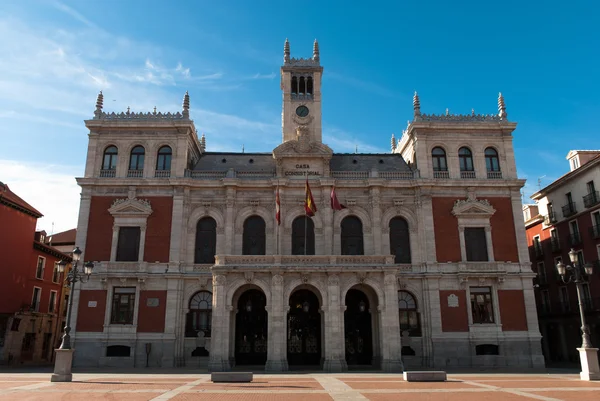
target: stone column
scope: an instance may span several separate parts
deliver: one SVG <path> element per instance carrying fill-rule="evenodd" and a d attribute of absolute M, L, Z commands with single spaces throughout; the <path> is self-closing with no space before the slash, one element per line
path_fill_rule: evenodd
<path fill-rule="evenodd" d="M 187 221 L 184 221 L 184 190 L 181 188 L 175 188 L 174 190 L 172 214 L 171 235 L 169 255 L 169 262 L 181 263 L 184 258 L 181 252 L 183 243 L 182 239 L 184 238 L 183 231 L 187 229 Z"/>
<path fill-rule="evenodd" d="M 210 358 L 208 367 L 210 371 L 230 371 L 229 356 L 229 339 L 230 311 L 226 304 L 226 276 L 221 274 L 213 274 L 213 294 L 212 317 L 212 332 L 218 335 L 211 337 Z"/>
<path fill-rule="evenodd" d="M 344 325 L 343 311 L 346 307 L 341 305 L 340 296 L 340 281 L 338 273 L 329 275 L 327 283 L 328 287 L 328 305 L 324 305 L 325 319 L 324 329 L 325 331 L 325 357 L 323 369 L 326 372 L 339 372 L 347 370 L 347 364 L 345 360 Z"/>
<path fill-rule="evenodd" d="M 531 277 L 522 277 L 521 282 L 523 289 L 523 293 L 528 331 L 528 336 L 530 345 L 529 349 L 531 350 L 531 367 L 536 368 L 542 368 L 545 366 L 545 362 L 541 347 L 541 335 L 539 329 L 539 325 L 536 305 L 534 291 L 531 285 Z"/>
<path fill-rule="evenodd" d="M 185 328 L 185 323 L 182 324 L 181 319 L 180 312 L 182 308 L 183 289 L 184 281 L 178 278 L 167 279 L 166 286 L 167 288 L 166 303 L 165 328 L 163 338 L 167 340 L 172 339 L 173 345 L 169 351 L 165 351 L 170 348 L 164 348 L 161 363 L 163 367 L 183 366 L 185 362 L 184 348 Z"/>
<path fill-rule="evenodd" d="M 225 237 L 226 239 L 225 254 L 231 255 L 235 253 L 234 251 L 235 231 L 235 215 L 234 211 L 235 203 L 235 197 L 236 193 L 235 188 L 227 188 L 226 193 L 226 205 L 225 228 Z"/>
<path fill-rule="evenodd" d="M 268 307 L 268 340 L 267 359 L 265 367 L 265 371 L 272 372 L 287 371 L 288 369 L 286 346 L 286 320 L 287 310 L 283 298 L 283 275 L 276 273 L 272 276 L 271 285 L 271 303 Z"/>
<path fill-rule="evenodd" d="M 382 370 L 385 372 L 403 372 L 403 364 L 401 358 L 401 352 L 402 346 L 400 332 L 398 308 L 398 292 L 396 286 L 396 272 L 390 272 L 385 274 L 384 279 L 384 294 L 385 304 L 382 309 L 381 318 L 382 316 L 381 332 L 383 349 L 382 350 Z"/>
<path fill-rule="evenodd" d="M 372 232 L 373 254 L 388 254 L 388 252 L 383 252 L 382 240 L 382 236 L 380 200 L 380 193 L 379 188 L 373 187 L 371 190 L 371 210 Z"/>

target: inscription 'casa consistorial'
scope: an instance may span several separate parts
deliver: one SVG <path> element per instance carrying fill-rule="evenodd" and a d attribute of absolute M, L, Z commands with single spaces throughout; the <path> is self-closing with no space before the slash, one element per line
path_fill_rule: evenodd
<path fill-rule="evenodd" d="M 298 170 L 285 171 L 284 174 L 286 176 L 320 176 L 321 172 L 314 170 L 310 170 L 310 165 L 308 164 L 297 164 L 293 167 Z M 300 170 L 302 171 L 297 171 Z"/>

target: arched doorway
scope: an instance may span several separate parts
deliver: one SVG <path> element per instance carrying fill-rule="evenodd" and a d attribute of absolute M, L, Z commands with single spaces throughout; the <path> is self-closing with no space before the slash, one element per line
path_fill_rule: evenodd
<path fill-rule="evenodd" d="M 314 224 L 311 218 L 304 216 L 300 216 L 293 221 L 292 226 L 292 255 L 315 255 L 315 243 Z"/>
<path fill-rule="evenodd" d="M 267 326 L 266 297 L 262 291 L 255 289 L 249 289 L 242 294 L 238 300 L 235 331 L 235 357 L 236 365 L 265 365 L 267 358 Z"/>
<path fill-rule="evenodd" d="M 297 365 L 319 365 L 321 360 L 321 318 L 319 310 L 320 305 L 317 296 L 311 291 L 307 289 L 299 289 L 290 296 L 289 304 L 290 308 L 288 313 L 287 326 L 287 359 L 290 366 Z"/>
<path fill-rule="evenodd" d="M 347 292 L 345 301 L 346 307 L 344 314 L 345 346 L 346 361 L 349 366 L 356 365 L 371 365 L 373 358 L 373 343 L 372 320 L 370 309 L 369 299 L 363 291 L 356 289 L 351 289 Z"/>

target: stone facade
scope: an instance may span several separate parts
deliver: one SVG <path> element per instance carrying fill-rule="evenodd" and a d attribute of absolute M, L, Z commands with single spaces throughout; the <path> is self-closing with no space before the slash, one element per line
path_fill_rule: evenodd
<path fill-rule="evenodd" d="M 524 182 L 516 176 L 511 134 L 517 125 L 507 121 L 504 100 L 500 98 L 498 116 L 421 116 L 418 95 L 414 103 L 415 117 L 389 154 L 337 154 L 321 141 L 321 79 L 324 74 L 316 41 L 311 59 L 292 59 L 287 41 L 280 75 L 283 94 L 282 143 L 270 153 L 216 153 L 206 151 L 206 137 L 199 138 L 189 114 L 190 100 L 186 92 L 181 113 L 106 113 L 99 95 L 94 119 L 85 121 L 90 134 L 85 176 L 77 179 L 82 189 L 77 239 L 86 259 L 97 262 L 93 278 L 74 293 L 75 366 L 201 366 L 220 372 L 241 364 L 264 365 L 267 371 L 282 371 L 306 366 L 332 372 L 367 366 L 386 371 L 401 371 L 406 367 L 541 367 L 543 363 L 525 234 L 520 214 L 520 189 Z M 432 163 L 432 148 L 444 147 L 446 170 Z M 306 217 L 307 184 L 318 209 L 313 217 Z M 457 156 L 461 147 L 470 147 L 472 154 L 467 172 L 460 170 L 465 157 Z M 486 169 L 487 148 L 495 148 L 497 168 Z M 162 156 L 167 145 L 172 154 L 168 170 Z M 332 191 L 346 208 L 332 209 Z M 145 151 L 145 161 L 134 160 L 141 145 Z M 127 249 L 126 228 L 135 239 Z M 276 218 L 276 197 L 280 208 L 280 225 Z M 473 262 L 471 252 L 486 256 Z M 468 235 L 479 233 L 477 246 Z"/>

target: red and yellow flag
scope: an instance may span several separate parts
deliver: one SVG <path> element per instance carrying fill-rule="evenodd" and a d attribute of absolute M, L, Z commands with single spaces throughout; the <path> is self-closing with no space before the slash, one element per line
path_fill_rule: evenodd
<path fill-rule="evenodd" d="M 309 186 L 308 179 L 307 177 L 305 187 L 305 200 L 304 204 L 305 212 L 307 216 L 314 216 L 317 211 L 317 207 L 316 205 Z"/>
<path fill-rule="evenodd" d="M 277 185 L 276 192 L 276 196 L 275 200 L 276 206 L 276 220 L 278 225 L 280 225 L 280 216 L 281 218 L 280 211 L 280 201 L 279 188 Z"/>

